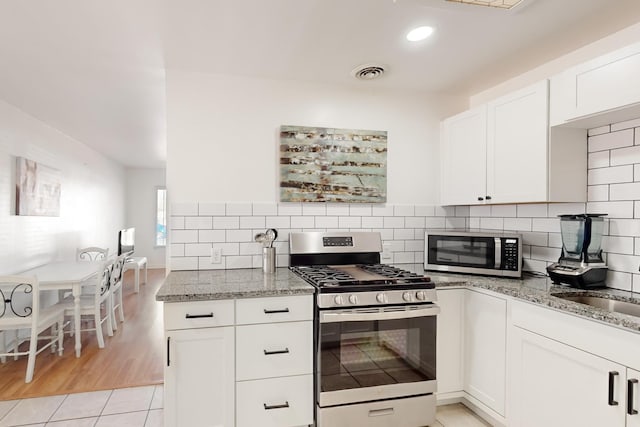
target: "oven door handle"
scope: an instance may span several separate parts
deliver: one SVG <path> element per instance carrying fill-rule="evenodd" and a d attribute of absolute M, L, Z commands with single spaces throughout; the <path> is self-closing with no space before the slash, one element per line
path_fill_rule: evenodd
<path fill-rule="evenodd" d="M 320 323 L 327 323 L 343 322 L 358 321 L 389 320 L 434 316 L 440 313 L 440 307 L 436 305 L 425 308 L 410 310 L 374 312 L 357 312 L 351 311 L 329 312 L 320 312 Z"/>

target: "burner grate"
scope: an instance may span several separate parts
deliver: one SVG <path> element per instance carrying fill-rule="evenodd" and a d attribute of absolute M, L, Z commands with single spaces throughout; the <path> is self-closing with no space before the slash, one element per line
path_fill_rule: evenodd
<path fill-rule="evenodd" d="M 326 265 L 296 266 L 289 268 L 294 272 L 310 283 L 320 287 L 334 287 L 354 285 L 390 285 L 398 283 L 408 284 L 413 283 L 425 283 L 430 282 L 430 278 L 392 266 L 383 264 L 364 264 L 355 266 L 364 271 L 380 277 L 369 279 L 358 279 L 345 272 Z"/>

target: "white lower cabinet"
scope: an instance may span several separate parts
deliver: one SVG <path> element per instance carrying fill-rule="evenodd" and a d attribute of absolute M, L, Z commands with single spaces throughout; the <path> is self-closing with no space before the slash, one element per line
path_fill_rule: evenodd
<path fill-rule="evenodd" d="M 473 290 L 468 290 L 465 294 L 464 311 L 464 390 L 471 396 L 501 416 L 505 415 L 506 346 L 506 300 Z"/>
<path fill-rule="evenodd" d="M 166 427 L 186 426 L 195 427 L 217 426 L 230 427 L 234 426 L 235 409 L 234 394 L 235 384 L 234 367 L 234 326 L 178 330 L 166 331 L 167 350 L 165 370 L 164 414 Z"/>
<path fill-rule="evenodd" d="M 448 393 L 454 393 L 463 391 L 463 319 L 464 297 L 465 289 L 437 289 L 437 300 L 441 310 L 437 320 L 437 358 L 436 362 L 437 376 L 437 395 L 439 400 L 445 398 Z"/>

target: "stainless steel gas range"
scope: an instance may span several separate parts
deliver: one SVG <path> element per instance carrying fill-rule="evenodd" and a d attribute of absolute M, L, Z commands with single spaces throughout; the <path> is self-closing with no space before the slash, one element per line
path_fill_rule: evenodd
<path fill-rule="evenodd" d="M 435 421 L 436 358 L 436 325 L 439 308 L 436 303 L 435 287 L 429 278 L 385 264 L 379 264 L 382 245 L 380 234 L 374 232 L 290 233 L 290 269 L 316 287 L 315 334 L 315 377 L 316 424 L 321 427 L 373 426 L 414 427 L 430 425 Z"/>

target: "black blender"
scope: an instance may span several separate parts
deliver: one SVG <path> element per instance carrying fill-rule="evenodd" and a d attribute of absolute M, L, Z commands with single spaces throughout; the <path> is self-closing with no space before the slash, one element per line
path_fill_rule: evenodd
<path fill-rule="evenodd" d="M 558 262 L 547 267 L 547 272 L 554 283 L 558 284 L 563 283 L 573 287 L 587 289 L 600 288 L 604 287 L 607 273 L 607 267 L 602 257 L 601 243 L 604 226 L 604 214 L 571 214 L 567 215 L 559 215 L 560 219 L 562 241 L 563 245 L 561 255 Z"/>

